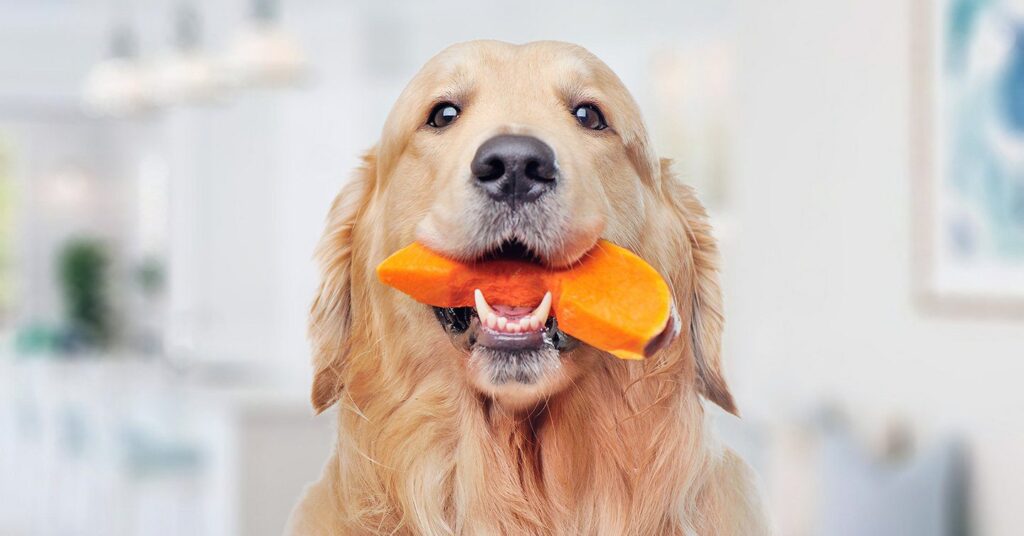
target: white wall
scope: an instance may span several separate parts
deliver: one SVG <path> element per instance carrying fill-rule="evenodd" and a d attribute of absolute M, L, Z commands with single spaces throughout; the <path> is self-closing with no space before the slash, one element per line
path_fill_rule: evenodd
<path fill-rule="evenodd" d="M 767 419 L 820 399 L 842 402 L 860 423 L 904 418 L 913 423 L 923 439 L 960 431 L 968 436 L 976 465 L 976 506 L 981 535 L 1016 536 L 1024 524 L 1024 466 L 1018 459 L 1024 448 L 1024 390 L 1018 386 L 1024 369 L 1024 324 L 1019 320 L 984 320 L 963 316 L 939 316 L 922 313 L 912 302 L 912 183 L 908 152 L 910 145 L 911 6 L 907 0 L 793 0 L 785 2 L 744 2 L 740 33 L 740 106 L 738 112 L 738 174 L 735 185 L 736 233 L 727 250 L 728 350 L 746 413 Z"/>

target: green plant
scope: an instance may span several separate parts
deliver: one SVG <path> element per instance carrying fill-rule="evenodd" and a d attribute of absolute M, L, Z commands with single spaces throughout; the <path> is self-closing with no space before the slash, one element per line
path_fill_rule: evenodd
<path fill-rule="evenodd" d="M 111 311 L 108 293 L 108 272 L 109 262 L 106 249 L 99 241 L 87 239 L 77 239 L 71 241 L 64 246 L 59 258 L 59 276 L 69 327 L 75 337 L 79 337 L 86 345 L 105 346 L 111 341 L 112 331 Z"/>

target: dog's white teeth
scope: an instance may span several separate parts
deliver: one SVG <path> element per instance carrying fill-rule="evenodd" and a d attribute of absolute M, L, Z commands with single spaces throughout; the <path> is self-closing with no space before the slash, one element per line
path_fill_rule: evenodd
<path fill-rule="evenodd" d="M 513 333 L 519 333 L 531 330 L 535 331 L 545 324 L 550 313 L 552 298 L 551 293 L 547 292 L 539 305 L 527 316 L 513 320 L 497 314 L 487 302 L 481 290 L 475 289 L 474 296 L 477 314 L 482 324 L 491 329 Z"/>
<path fill-rule="evenodd" d="M 474 292 L 475 303 L 478 316 L 482 324 L 492 329 L 497 328 L 499 323 L 498 321 L 499 317 L 488 304 L 482 293 L 478 288 Z"/>
<path fill-rule="evenodd" d="M 540 305 L 524 320 L 528 320 L 532 329 L 537 329 L 547 321 L 550 311 L 552 299 L 552 295 L 547 291 Z"/>

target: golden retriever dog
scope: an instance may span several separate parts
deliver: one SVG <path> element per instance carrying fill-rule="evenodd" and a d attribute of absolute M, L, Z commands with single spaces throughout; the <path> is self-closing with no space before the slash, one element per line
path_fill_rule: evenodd
<path fill-rule="evenodd" d="M 338 403 L 338 441 L 320 480 L 309 487 L 293 513 L 287 530 L 300 535 L 756 535 L 768 532 L 751 474 L 742 460 L 716 442 L 707 428 L 703 399 L 734 413 L 736 409 L 722 372 L 720 345 L 723 320 L 717 274 L 717 253 L 704 210 L 693 194 L 653 152 L 636 103 L 613 71 L 582 47 L 552 41 L 517 45 L 483 40 L 451 46 L 428 62 L 402 93 L 386 121 L 381 137 L 334 202 L 318 252 L 323 279 L 311 311 L 310 329 L 314 355 L 313 405 L 318 413 Z M 475 308 L 440 309 L 421 304 L 377 281 L 375 267 L 390 254 L 416 240 L 454 259 L 519 258 L 554 267 L 574 264 L 602 238 L 634 251 L 669 281 L 681 329 L 644 361 L 625 361 L 583 344 L 558 329 L 556 316 L 512 334 L 482 326 Z M 501 304 L 501 296 L 484 296 L 492 309 L 512 320 L 533 313 Z"/>

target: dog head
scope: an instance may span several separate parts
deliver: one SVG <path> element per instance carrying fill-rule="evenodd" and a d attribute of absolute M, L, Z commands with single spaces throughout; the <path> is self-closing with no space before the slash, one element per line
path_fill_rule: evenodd
<path fill-rule="evenodd" d="M 724 409 L 735 409 L 722 375 L 719 355 L 722 320 L 716 273 L 716 249 L 703 210 L 688 187 L 681 185 L 652 151 L 638 107 L 619 79 L 605 64 L 579 46 L 549 41 L 518 45 L 487 41 L 453 45 L 428 62 L 402 93 L 385 123 L 379 144 L 365 156 L 363 166 L 334 202 L 319 252 L 324 277 L 310 316 L 315 365 L 313 404 L 320 411 L 335 402 L 343 390 L 369 373 L 421 378 L 438 374 L 469 391 L 511 407 L 530 407 L 562 391 L 588 374 L 622 375 L 628 366 L 679 375 Z M 518 333 L 498 333 L 482 324 L 475 309 L 437 309 L 422 305 L 376 281 L 373 268 L 390 254 L 416 240 L 455 259 L 518 258 L 558 268 L 577 262 L 601 237 L 631 249 L 655 267 L 670 283 L 685 334 L 644 363 L 624 363 L 574 340 L 557 328 L 557 318 L 523 326 Z M 489 306 L 512 321 L 531 313 L 502 305 L 500 296 L 487 296 Z M 373 367 L 355 366 L 358 361 L 375 360 Z"/>

